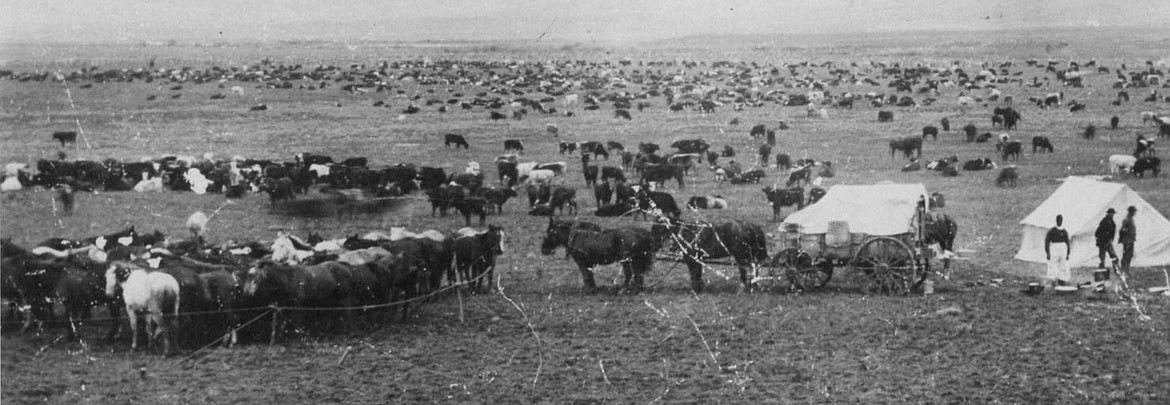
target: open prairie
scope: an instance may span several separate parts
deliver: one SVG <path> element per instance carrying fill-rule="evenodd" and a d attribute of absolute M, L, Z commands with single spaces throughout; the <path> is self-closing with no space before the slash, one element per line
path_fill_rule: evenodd
<path fill-rule="evenodd" d="M 273 346 L 255 336 L 230 349 L 186 347 L 175 358 L 130 351 L 127 336 L 112 343 L 98 339 L 103 325 L 86 325 L 79 340 L 65 339 L 67 323 L 51 322 L 38 332 L 20 333 L 16 320 L 6 314 L 2 337 L 2 394 L 4 403 L 324 403 L 759 403 L 763 402 L 956 403 L 1164 403 L 1170 400 L 1170 308 L 1166 297 L 1143 292 L 1164 284 L 1163 267 L 1135 269 L 1132 279 L 1140 309 L 1111 295 L 1021 295 L 1020 290 L 1040 275 L 1041 266 L 1012 260 L 1021 241 L 1019 222 L 1069 176 L 1109 175 L 1108 156 L 1133 153 L 1136 137 L 1156 138 L 1159 129 L 1141 122 L 1142 111 L 1170 113 L 1166 84 L 1116 90 L 1117 71 L 1167 70 L 1168 34 L 1065 30 L 991 33 L 898 33 L 866 37 L 826 36 L 692 38 L 624 48 L 564 44 L 307 42 L 190 45 L 9 45 L 1 51 L 3 68 L 17 73 L 149 68 L 158 69 L 261 68 L 330 65 L 365 73 L 387 63 L 381 91 L 342 91 L 351 82 L 294 80 L 290 89 L 267 85 L 274 81 L 144 82 L 0 80 L 0 162 L 36 163 L 65 151 L 69 160 L 135 160 L 179 155 L 291 160 L 297 152 L 368 158 L 372 168 L 408 163 L 460 172 L 472 160 L 483 165 L 488 185 L 499 181 L 493 163 L 508 138 L 524 142 L 521 161 L 566 162 L 569 170 L 553 181 L 576 188 L 581 218 L 609 226 L 648 222 L 592 216 L 596 205 L 583 180 L 579 154 L 559 154 L 558 142 L 618 141 L 632 151 L 640 143 L 703 138 L 717 152 L 730 145 L 744 168 L 753 168 L 762 138 L 748 136 L 757 123 L 776 130 L 776 153 L 831 162 L 836 174 L 822 184 L 920 183 L 946 196 L 944 213 L 958 221 L 957 249 L 974 252 L 930 295 L 890 296 L 861 294 L 843 265 L 820 291 L 792 292 L 781 284 L 739 294 L 733 266 L 713 265 L 703 273 L 709 289 L 693 295 L 684 264 L 657 261 L 641 294 L 619 293 L 619 266 L 598 268 L 600 293 L 585 294 L 577 267 L 561 253 L 540 254 L 547 218 L 528 215 L 523 193 L 486 221 L 506 229 L 506 248 L 496 267 L 498 291 L 480 295 L 444 294 L 415 306 L 407 321 L 363 321 L 345 331 L 297 333 Z M 449 232 L 464 226 L 461 216 L 434 217 L 422 191 L 407 195 L 398 209 L 379 214 L 306 219 L 275 214 L 263 193 L 229 201 L 222 194 L 106 192 L 77 192 L 74 214 L 65 216 L 53 190 L 33 189 L 0 194 L 2 235 L 27 248 L 51 237 L 82 239 L 127 227 L 186 238 L 185 219 L 196 210 L 214 214 L 207 229 L 208 242 L 272 241 L 279 230 L 335 238 L 398 227 Z M 913 97 L 918 107 L 874 106 L 862 97 L 850 109 L 824 105 L 828 118 L 809 117 L 803 106 L 786 107 L 773 100 L 737 109 L 733 100 L 704 113 L 694 108 L 672 111 L 665 95 L 632 98 L 631 119 L 616 118 L 612 101 L 585 110 L 586 94 L 647 94 L 649 74 L 681 77 L 672 87 L 716 92 L 744 87 L 752 94 L 803 95 L 812 89 L 790 85 L 805 78 L 828 83 L 830 95 L 874 93 Z M 682 204 L 689 196 L 721 195 L 731 203 L 727 210 L 684 211 L 683 219 L 718 222 L 736 218 L 759 224 L 770 234 L 769 254 L 778 251 L 777 226 L 761 188 L 785 182 L 788 172 L 769 166 L 760 184 L 719 184 L 702 164 L 687 176 L 685 190 L 668 181 L 664 187 Z M 985 157 L 1019 167 L 1017 187 L 996 188 L 997 171 L 962 171 L 954 178 L 929 170 L 901 172 L 908 160 L 890 153 L 888 140 L 914 135 L 946 118 L 953 128 L 923 142 L 922 162 L 954 155 L 962 161 Z M 896 92 L 879 66 L 959 68 L 971 75 L 1008 63 L 1000 100 L 988 101 L 989 88 L 940 87 L 937 92 Z M 553 61 L 581 61 L 554 69 L 571 80 L 566 93 L 582 95 L 576 104 L 554 95 L 555 114 L 535 111 L 513 120 L 510 99 L 550 97 L 533 85 L 499 78 L 549 72 Z M 1116 176 L 1162 213 L 1170 213 L 1170 176 Z M 966 124 L 1025 143 L 1019 160 L 1004 160 L 992 142 L 968 143 L 960 129 Z M 991 126 L 992 108 L 1005 106 L 1002 96 L 1011 96 L 1023 120 L 1012 131 Z M 1077 61 L 1085 72 L 1083 87 L 1066 86 L 1044 68 L 1051 60 L 1059 70 Z M 445 61 L 462 65 L 479 80 L 433 83 Z M 500 110 L 446 103 L 450 99 L 469 100 L 481 92 L 506 102 Z M 1043 110 L 1028 99 L 1063 91 L 1063 105 Z M 471 148 L 445 148 L 443 134 L 464 134 Z M 1031 153 L 1033 136 L 1050 138 L 1054 153 Z M 52 132 L 78 130 L 77 142 L 61 148 Z M 833 68 L 876 80 L 877 86 L 843 79 Z M 736 76 L 786 79 L 768 84 L 731 81 Z M 878 110 L 893 111 L 892 122 L 877 122 Z M 1091 278 L 1090 269 L 1075 269 L 1077 282 Z M 1093 140 L 1080 136 L 1089 124 L 1098 128 Z M 1128 91 L 1131 100 L 1114 105 L 1119 90 Z M 1069 112 L 1073 99 L 1086 105 L 1085 111 Z M 502 62 L 488 72 L 474 62 Z M 960 92 L 980 100 L 960 106 Z M 509 118 L 489 120 L 489 111 L 503 111 Z M 1108 128 L 1112 115 L 1120 118 L 1119 129 Z"/>

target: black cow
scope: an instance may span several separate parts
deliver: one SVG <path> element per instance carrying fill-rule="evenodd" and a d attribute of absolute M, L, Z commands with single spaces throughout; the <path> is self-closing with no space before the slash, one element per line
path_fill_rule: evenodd
<path fill-rule="evenodd" d="M 950 123 L 949 119 L 945 117 L 941 119 L 940 123 L 942 127 L 942 131 L 949 132 L 950 128 Z"/>
<path fill-rule="evenodd" d="M 249 108 L 249 111 L 264 111 L 268 110 L 268 106 L 265 104 L 258 104 L 260 105 L 256 105 Z"/>
<path fill-rule="evenodd" d="M 812 169 L 813 165 L 804 166 L 790 173 L 785 186 L 790 188 L 801 183 L 808 184 L 811 180 Z"/>
<path fill-rule="evenodd" d="M 278 201 L 292 201 L 295 197 L 295 193 L 293 187 L 293 181 L 287 177 L 282 177 L 282 178 L 274 180 L 269 179 L 268 181 L 261 185 L 261 190 L 269 194 L 271 204 L 275 206 Z"/>
<path fill-rule="evenodd" d="M 624 172 L 621 167 L 609 166 L 601 166 L 600 179 L 602 181 L 606 181 L 611 179 L 622 182 L 626 182 L 626 177 L 624 176 Z"/>
<path fill-rule="evenodd" d="M 878 122 L 889 122 L 893 121 L 894 117 L 894 113 L 891 111 L 883 111 L 878 111 Z"/>
<path fill-rule="evenodd" d="M 59 141 L 62 148 L 68 143 L 76 143 L 77 135 L 77 131 L 58 131 L 52 133 L 52 139 Z"/>
<path fill-rule="evenodd" d="M 420 181 L 419 188 L 426 190 L 434 189 L 446 183 L 448 177 L 447 176 L 443 168 L 425 167 L 419 168 L 418 177 Z"/>
<path fill-rule="evenodd" d="M 1144 155 L 1152 156 L 1156 154 L 1155 141 L 1151 139 L 1147 139 L 1143 136 L 1139 135 L 1136 142 L 1135 150 L 1133 154 L 1134 157 L 1141 157 Z"/>
<path fill-rule="evenodd" d="M 751 183 L 758 183 L 766 174 L 764 169 L 757 169 L 735 174 L 730 178 L 730 182 L 735 185 Z"/>
<path fill-rule="evenodd" d="M 488 210 L 490 212 L 494 208 L 496 212 L 502 214 L 504 205 L 509 198 L 517 196 L 517 192 L 513 189 L 509 187 L 500 188 L 493 187 L 479 189 L 479 195 L 486 201 Z"/>
<path fill-rule="evenodd" d="M 652 143 L 639 143 L 639 152 L 644 154 L 649 155 L 653 154 L 660 149 L 659 145 Z"/>
<path fill-rule="evenodd" d="M 723 150 L 721 154 L 722 157 L 735 157 L 736 153 L 733 147 L 729 145 L 725 145 Z"/>
<path fill-rule="evenodd" d="M 471 216 L 474 214 L 479 216 L 479 223 L 481 226 L 484 224 L 486 216 L 488 202 L 483 197 L 467 197 L 454 201 L 453 205 L 456 210 L 461 213 L 465 220 L 465 226 L 471 226 Z"/>
<path fill-rule="evenodd" d="M 595 141 L 588 141 L 584 142 L 581 142 L 578 146 L 582 154 L 591 153 L 595 159 L 600 156 L 608 160 L 609 159 L 609 155 L 608 151 L 603 143 Z"/>
<path fill-rule="evenodd" d="M 645 183 L 658 183 L 661 187 L 664 182 L 672 178 L 676 179 L 680 189 L 685 189 L 684 174 L 684 166 L 675 164 L 648 164 L 644 169 L 642 173 L 642 181 Z"/>
<path fill-rule="evenodd" d="M 792 168 L 792 162 L 791 158 L 788 154 L 780 152 L 776 156 L 776 160 L 775 164 L 777 169 L 784 169 L 786 170 Z"/>
<path fill-rule="evenodd" d="M 514 152 L 523 153 L 524 147 L 520 140 L 513 139 L 509 139 L 504 141 L 504 148 L 505 152 Z"/>
<path fill-rule="evenodd" d="M 1007 166 L 1002 168 L 996 179 L 996 185 L 999 187 L 1016 187 L 1018 176 L 1017 166 Z"/>
<path fill-rule="evenodd" d="M 762 189 L 765 195 L 766 200 L 772 205 L 773 215 L 773 220 L 779 220 L 782 207 L 789 206 L 796 206 L 798 210 L 804 208 L 804 191 L 802 187 L 792 187 L 784 189 L 771 187 L 767 187 Z"/>
<path fill-rule="evenodd" d="M 891 157 L 895 157 L 895 152 L 902 151 L 906 159 L 910 159 L 917 156 L 921 156 L 922 148 L 922 138 L 914 137 L 907 137 L 890 140 L 889 145 L 891 152 Z"/>
<path fill-rule="evenodd" d="M 490 111 L 490 119 L 494 121 L 503 120 L 501 119 L 505 119 L 508 117 L 506 115 L 496 111 L 492 111 L 491 113 Z"/>
<path fill-rule="evenodd" d="M 653 212 L 656 207 L 663 215 L 676 219 L 680 217 L 682 212 L 671 194 L 665 192 L 649 191 L 644 188 L 637 192 L 636 197 L 638 204 L 638 208 L 644 212 Z"/>
<path fill-rule="evenodd" d="M 1002 158 L 1006 160 L 1011 156 L 1014 160 L 1018 160 L 1022 153 L 1022 146 L 1021 142 L 1017 141 L 1010 141 L 1002 145 Z"/>
<path fill-rule="evenodd" d="M 937 127 L 931 126 L 925 126 L 922 130 L 922 134 L 923 140 L 929 136 L 933 136 L 936 141 L 938 136 L 939 131 Z"/>
<path fill-rule="evenodd" d="M 681 140 L 673 142 L 670 146 L 679 150 L 680 153 L 700 153 L 704 152 L 710 148 L 710 145 L 705 141 L 701 139 L 693 139 L 689 140 Z"/>
<path fill-rule="evenodd" d="M 432 216 L 435 216 L 437 212 L 441 216 L 446 216 L 448 208 L 456 207 L 459 210 L 457 203 L 465 198 L 463 188 L 459 186 L 442 185 L 438 187 L 428 190 L 427 195 L 432 207 Z"/>
<path fill-rule="evenodd" d="M 615 115 L 614 113 L 615 118 L 623 118 L 629 120 L 633 120 L 629 111 L 624 109 L 617 109 L 619 110 L 615 110 Z"/>
<path fill-rule="evenodd" d="M 566 208 L 570 210 L 572 215 L 576 215 L 578 206 L 576 200 L 576 190 L 570 187 L 558 186 L 551 191 L 551 198 L 549 202 L 550 207 L 554 210 L 563 213 Z"/>
<path fill-rule="evenodd" d="M 762 136 L 766 135 L 767 130 L 765 124 L 759 124 L 752 127 L 749 133 L 751 137 Z"/>
<path fill-rule="evenodd" d="M 965 126 L 964 125 L 963 130 L 965 134 L 965 138 L 967 142 L 975 142 L 977 135 L 977 127 L 973 124 L 969 124 Z"/>
<path fill-rule="evenodd" d="M 530 208 L 533 207 L 539 203 L 548 203 L 551 198 L 551 188 L 546 184 L 542 183 L 540 184 L 530 183 L 525 186 L 526 195 L 529 201 Z"/>
<path fill-rule="evenodd" d="M 1032 139 L 1033 154 L 1036 154 L 1038 150 L 1041 151 L 1047 150 L 1050 154 L 1054 152 L 1054 147 L 1050 141 L 1047 137 L 1039 136 L 1034 136 Z"/>
<path fill-rule="evenodd" d="M 1111 117 L 1110 122 L 1111 129 L 1115 130 L 1118 129 L 1119 123 L 1120 120 L 1118 116 L 1115 115 Z"/>
<path fill-rule="evenodd" d="M 351 167 L 368 167 L 368 158 L 364 157 L 354 157 L 352 158 L 348 158 L 342 161 L 341 164 L 342 166 Z"/>
<path fill-rule="evenodd" d="M 1137 175 L 1139 177 L 1144 177 L 1144 173 L 1147 171 L 1152 171 L 1155 178 L 1160 174 L 1160 159 L 1157 157 L 1151 156 L 1147 157 L 1138 158 L 1132 169 L 1132 173 Z"/>
<path fill-rule="evenodd" d="M 463 135 L 453 134 L 444 134 L 444 147 L 449 147 L 454 144 L 456 149 L 461 146 L 465 148 L 465 149 L 469 149 L 469 145 L 467 141 Z"/>
<path fill-rule="evenodd" d="M 962 169 L 968 171 L 977 171 L 994 169 L 996 167 L 993 161 L 989 158 L 979 158 L 967 161 L 963 164 Z"/>
<path fill-rule="evenodd" d="M 614 191 L 609 182 L 601 182 L 595 184 L 592 186 L 596 204 L 598 208 L 610 204 L 613 198 Z"/>
<path fill-rule="evenodd" d="M 608 151 L 612 151 L 616 150 L 624 152 L 626 150 L 625 149 L 624 145 L 619 142 L 613 141 L 606 141 L 606 148 Z"/>
<path fill-rule="evenodd" d="M 577 150 L 579 144 L 572 142 L 559 142 L 559 153 L 562 154 L 568 153 L 571 154 Z"/>

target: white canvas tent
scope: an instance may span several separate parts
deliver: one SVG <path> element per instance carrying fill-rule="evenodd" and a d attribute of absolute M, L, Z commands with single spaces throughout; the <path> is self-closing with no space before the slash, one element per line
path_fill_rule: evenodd
<path fill-rule="evenodd" d="M 1156 266 L 1170 264 L 1170 222 L 1134 191 L 1124 184 L 1105 182 L 1079 177 L 1069 177 L 1063 184 L 1021 222 L 1022 236 L 1019 250 L 1015 258 L 1026 262 L 1045 263 L 1044 241 L 1048 229 L 1054 226 L 1056 215 L 1063 215 L 1065 228 L 1070 236 L 1072 254 L 1069 261 L 1072 267 L 1098 267 L 1098 257 L 1094 234 L 1099 223 L 1108 208 L 1116 209 L 1114 220 L 1119 229 L 1129 206 L 1136 206 L 1135 224 L 1137 235 L 1135 246 L 1135 257 L 1130 266 L 1137 267 Z M 1119 244 L 1114 246 L 1118 256 L 1123 252 Z"/>
<path fill-rule="evenodd" d="M 924 198 L 929 205 L 928 191 L 923 184 L 903 184 L 885 183 L 872 185 L 836 185 L 829 188 L 825 196 L 816 203 L 788 216 L 780 227 L 781 231 L 790 224 L 798 226 L 798 232 L 804 234 L 822 234 L 827 232 L 830 221 L 846 221 L 849 225 L 849 232 L 885 236 L 903 234 L 913 229 L 917 203 Z"/>

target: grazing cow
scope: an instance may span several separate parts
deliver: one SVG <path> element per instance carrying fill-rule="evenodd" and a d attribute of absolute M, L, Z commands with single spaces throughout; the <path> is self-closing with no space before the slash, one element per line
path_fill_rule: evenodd
<path fill-rule="evenodd" d="M 1147 171 L 1152 171 L 1155 178 L 1160 174 L 1160 159 L 1157 157 L 1150 156 L 1148 157 L 1144 157 L 1137 159 L 1131 171 L 1139 177 L 1144 177 L 1144 173 Z"/>
<path fill-rule="evenodd" d="M 772 187 L 771 186 L 762 189 L 765 195 L 766 200 L 771 204 L 773 213 L 773 221 L 779 221 L 782 207 L 791 206 L 796 206 L 798 210 L 804 208 L 804 189 L 801 187 L 791 187 L 784 189 Z"/>
<path fill-rule="evenodd" d="M 1042 105 L 1044 107 L 1048 107 L 1057 106 L 1061 105 L 1063 98 L 1063 92 L 1058 93 L 1051 93 L 1047 94 L 1043 100 Z"/>
<path fill-rule="evenodd" d="M 1046 150 L 1050 153 L 1054 153 L 1054 148 L 1051 142 L 1047 137 L 1039 136 L 1034 136 L 1032 139 L 1033 154 L 1036 154 L 1038 150 L 1042 151 Z"/>
<path fill-rule="evenodd" d="M 1110 167 L 1110 172 L 1114 174 L 1130 172 L 1136 164 L 1137 158 L 1131 155 L 1111 155 L 1108 159 L 1108 163 Z"/>
<path fill-rule="evenodd" d="M 617 109 L 619 110 L 615 110 L 614 117 L 617 118 L 623 118 L 629 120 L 633 120 L 629 111 L 624 109 Z"/>
<path fill-rule="evenodd" d="M 690 209 L 724 209 L 728 208 L 727 201 L 720 195 L 713 196 L 694 196 L 690 198 L 686 204 L 686 207 Z"/>
<path fill-rule="evenodd" d="M 922 149 L 922 138 L 916 137 L 906 137 L 904 138 L 899 138 L 888 141 L 891 152 L 891 157 L 895 157 L 895 152 L 902 151 L 906 159 L 910 159 L 921 155 Z"/>
<path fill-rule="evenodd" d="M 573 142 L 559 142 L 559 153 L 564 154 L 566 153 L 571 154 L 575 152 L 578 148 L 578 144 Z"/>
<path fill-rule="evenodd" d="M 459 236 L 453 239 L 451 249 L 453 253 L 455 267 L 463 282 L 470 286 L 471 293 L 478 295 L 481 283 L 486 285 L 488 290 L 492 290 L 494 275 L 494 267 L 496 263 L 496 257 L 504 253 L 504 245 L 505 237 L 503 229 L 496 225 L 489 225 L 488 230 L 471 235 Z"/>
<path fill-rule="evenodd" d="M 1155 144 L 1154 146 L 1155 141 L 1151 139 L 1147 139 L 1143 136 L 1139 135 L 1136 141 L 1136 145 L 1135 150 L 1133 154 L 1136 157 L 1142 157 L 1143 155 L 1152 156 L 1156 155 Z"/>
<path fill-rule="evenodd" d="M 722 157 L 735 157 L 736 153 L 733 147 L 729 145 L 725 145 L 723 150 L 721 154 Z"/>
<path fill-rule="evenodd" d="M 444 144 L 445 148 L 449 148 L 454 144 L 456 149 L 461 146 L 465 149 L 469 149 L 469 144 L 463 135 L 453 134 L 444 134 Z"/>
<path fill-rule="evenodd" d="M 1117 116 L 1115 115 L 1111 117 L 1110 121 L 1110 125 L 1111 129 L 1115 130 L 1118 129 L 1120 120 L 1121 119 Z"/>
<path fill-rule="evenodd" d="M 138 346 L 137 324 L 139 315 L 144 315 L 148 348 L 152 345 L 153 339 L 161 335 L 163 339 L 164 353 L 168 356 L 171 352 L 174 328 L 171 323 L 178 319 L 180 304 L 180 285 L 174 276 L 163 272 L 149 272 L 142 268 L 125 262 L 114 262 L 106 272 L 106 295 L 111 298 L 116 297 L 117 289 L 121 288 L 132 335 L 132 349 L 136 350 Z"/>
<path fill-rule="evenodd" d="M 68 143 L 76 143 L 77 135 L 77 131 L 58 131 L 52 133 L 52 139 L 59 141 L 62 148 Z"/>
<path fill-rule="evenodd" d="M 894 117 L 894 113 L 891 111 L 887 111 L 883 110 L 878 112 L 878 122 L 889 122 L 893 121 Z"/>
<path fill-rule="evenodd" d="M 1002 168 L 996 179 L 996 185 L 999 187 L 1016 187 L 1018 178 L 1018 171 L 1016 166 L 1010 165 Z"/>
<path fill-rule="evenodd" d="M 1010 141 L 1003 144 L 1002 149 L 1002 159 L 1007 160 L 1009 157 L 1015 160 L 1018 160 L 1022 153 L 1022 146 L 1021 142 L 1017 141 Z"/>
<path fill-rule="evenodd" d="M 759 124 L 752 127 L 749 133 L 750 137 L 765 136 L 767 130 L 765 124 Z"/>
<path fill-rule="evenodd" d="M 524 147 L 520 140 L 513 139 L 509 139 L 504 141 L 504 149 L 506 153 L 511 152 L 523 153 Z"/>
<path fill-rule="evenodd" d="M 937 127 L 931 126 L 925 126 L 922 130 L 922 135 L 923 139 L 927 138 L 928 136 L 932 136 L 936 141 L 938 136 L 939 131 Z"/>
<path fill-rule="evenodd" d="M 978 159 L 969 160 L 963 164 L 962 169 L 968 171 L 973 171 L 990 170 L 996 168 L 996 164 L 989 158 L 976 158 Z"/>
<path fill-rule="evenodd" d="M 265 104 L 258 104 L 260 105 L 251 106 L 248 111 L 254 111 L 252 112 L 259 111 L 264 111 L 268 110 L 268 106 Z"/>

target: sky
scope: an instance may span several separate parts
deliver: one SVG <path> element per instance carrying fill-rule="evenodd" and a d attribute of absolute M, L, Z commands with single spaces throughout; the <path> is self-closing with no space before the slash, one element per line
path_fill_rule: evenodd
<path fill-rule="evenodd" d="M 129 43 L 179 41 L 201 43 L 294 40 L 365 40 L 388 41 L 451 40 L 502 40 L 636 43 L 699 35 L 748 34 L 832 33 L 914 30 L 992 30 L 1053 27 L 1170 27 L 1170 0 L 828 0 L 716 1 L 694 0 L 662 1 L 634 0 L 384 0 L 320 1 L 298 0 L 92 0 L 0 0 L 0 42 L 118 42 Z"/>

